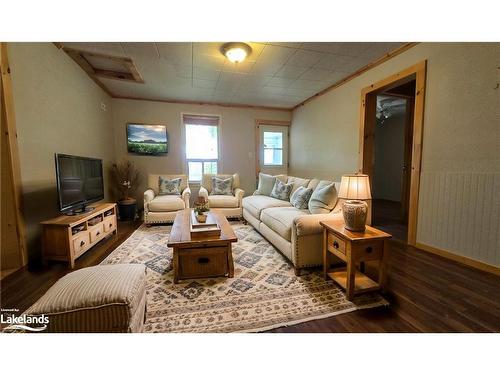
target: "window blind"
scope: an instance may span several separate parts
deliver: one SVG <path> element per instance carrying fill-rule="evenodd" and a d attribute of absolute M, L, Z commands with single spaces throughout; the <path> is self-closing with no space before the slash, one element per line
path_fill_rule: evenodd
<path fill-rule="evenodd" d="M 219 121 L 219 117 L 213 116 L 190 115 L 183 115 L 183 120 L 184 124 L 197 125 L 203 125 L 218 126 Z"/>

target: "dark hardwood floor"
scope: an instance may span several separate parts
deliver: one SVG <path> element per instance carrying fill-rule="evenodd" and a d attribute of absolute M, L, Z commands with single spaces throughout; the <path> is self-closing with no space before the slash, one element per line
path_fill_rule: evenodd
<path fill-rule="evenodd" d="M 388 291 L 384 295 L 391 306 L 357 311 L 328 318 L 275 329 L 271 332 L 444 332 L 500 332 L 500 276 L 480 271 L 406 245 L 400 241 L 391 241 L 391 248 L 388 269 Z M 22 311 L 27 308 L 39 298 L 61 277 L 70 271 L 64 263 L 51 263 L 47 268 L 36 271 L 20 270 L 1 280 L 0 304 L 2 308 L 16 308 Z M 118 234 L 106 240 L 77 260 L 76 269 L 98 264 L 120 244 L 139 226 L 141 222 L 127 223 L 120 222 Z"/>

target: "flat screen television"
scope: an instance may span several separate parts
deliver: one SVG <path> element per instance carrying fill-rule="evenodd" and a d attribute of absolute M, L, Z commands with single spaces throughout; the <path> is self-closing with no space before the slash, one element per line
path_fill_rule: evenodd
<path fill-rule="evenodd" d="M 166 125 L 156 125 L 132 123 L 127 123 L 127 148 L 129 153 L 148 155 L 163 155 L 168 153 L 168 137 Z"/>
<path fill-rule="evenodd" d="M 56 173 L 57 187 L 60 211 L 68 214 L 72 214 L 90 211 L 92 208 L 86 208 L 86 205 L 100 200 L 104 198 L 103 174 L 102 161 L 103 160 L 77 156 L 61 154 L 55 154 Z"/>

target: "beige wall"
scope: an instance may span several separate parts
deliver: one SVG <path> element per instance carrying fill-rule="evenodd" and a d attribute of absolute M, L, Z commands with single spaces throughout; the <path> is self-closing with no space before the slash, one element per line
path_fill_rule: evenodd
<path fill-rule="evenodd" d="M 105 93 L 63 52 L 59 50 L 51 43 L 8 43 L 8 49 L 12 75 L 14 101 L 16 114 L 22 178 L 28 246 L 31 261 L 39 256 L 40 244 L 40 230 L 39 221 L 58 215 L 58 208 L 55 177 L 54 153 L 64 153 L 99 158 L 103 159 L 105 171 L 105 185 L 107 181 L 107 171 L 114 158 L 114 147 L 110 96 Z M 106 105 L 107 111 L 101 110 L 101 102 Z"/>
<path fill-rule="evenodd" d="M 317 177 L 339 179 L 341 175 L 358 170 L 358 143 L 361 89 L 373 83 L 423 60 L 428 61 L 422 161 L 421 196 L 419 204 L 417 241 L 491 264 L 500 265 L 500 145 L 500 90 L 494 89 L 498 81 L 498 66 L 500 59 L 500 43 L 421 43 L 414 47 L 294 111 L 291 132 L 291 174 L 307 177 Z"/>
<path fill-rule="evenodd" d="M 261 110 L 203 105 L 176 104 L 157 102 L 118 99 L 113 99 L 113 114 L 115 151 L 116 161 L 127 159 L 133 161 L 143 174 L 142 186 L 137 196 L 142 206 L 142 193 L 146 187 L 147 173 L 171 173 L 186 173 L 185 156 L 184 148 L 185 142 L 181 117 L 182 113 L 193 114 L 206 114 L 220 116 L 219 137 L 219 168 L 221 173 L 239 173 L 242 187 L 248 195 L 255 190 L 255 119 L 280 120 L 290 120 L 292 113 L 285 111 Z M 166 124 L 169 137 L 169 153 L 165 156 L 148 156 L 129 154 L 127 150 L 126 139 L 126 122 L 135 122 L 143 123 Z"/>

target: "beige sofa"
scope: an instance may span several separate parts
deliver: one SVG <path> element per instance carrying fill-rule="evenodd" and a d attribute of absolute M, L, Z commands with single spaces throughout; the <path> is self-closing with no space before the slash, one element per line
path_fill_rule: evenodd
<path fill-rule="evenodd" d="M 338 200 L 332 212 L 323 214 L 312 214 L 306 209 L 302 210 L 296 208 L 288 201 L 279 200 L 271 197 L 254 193 L 254 195 L 243 198 L 243 218 L 257 230 L 285 256 L 293 263 L 297 275 L 301 274 L 301 269 L 309 267 L 319 266 L 323 264 L 322 257 L 323 231 L 319 221 L 328 220 L 337 220 L 343 222 L 341 207 L 342 200 Z M 302 179 L 288 176 L 284 176 L 288 183 L 294 181 L 293 192 L 301 185 L 313 189 L 319 184 L 319 179 Z M 335 182 L 335 186 L 338 193 L 340 186 L 340 182 Z M 371 202 L 369 202 L 369 219 L 371 210 Z"/>
<path fill-rule="evenodd" d="M 144 193 L 144 220 L 145 224 L 170 223 L 174 221 L 177 212 L 186 208 L 189 208 L 189 203 L 191 192 L 188 184 L 187 175 L 164 175 L 150 174 L 148 177 L 148 189 Z M 168 179 L 181 178 L 181 183 L 180 187 L 181 191 L 181 195 L 158 195 L 159 183 L 159 176 Z"/>
<path fill-rule="evenodd" d="M 209 203 L 210 210 L 221 212 L 223 214 L 228 218 L 242 218 L 242 200 L 245 192 L 240 187 L 240 180 L 238 174 L 228 175 L 230 174 L 203 174 L 201 185 L 198 195 L 206 198 Z M 210 195 L 212 188 L 212 176 L 224 178 L 233 177 L 233 195 Z"/>

